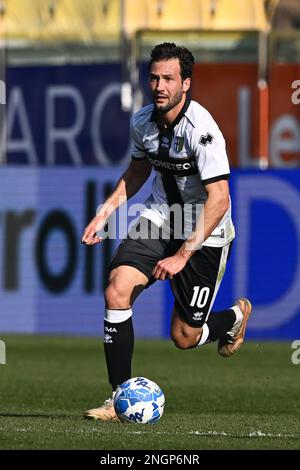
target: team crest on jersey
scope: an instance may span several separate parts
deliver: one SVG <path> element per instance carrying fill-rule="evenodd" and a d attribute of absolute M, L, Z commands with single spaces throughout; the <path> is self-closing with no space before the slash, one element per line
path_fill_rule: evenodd
<path fill-rule="evenodd" d="M 201 145 L 206 146 L 207 146 L 208 143 L 211 144 L 213 140 L 214 137 L 209 133 L 207 133 L 206 136 L 202 135 L 201 136 L 199 142 Z"/>
<path fill-rule="evenodd" d="M 164 136 L 162 138 L 161 147 L 169 148 L 170 144 L 169 138 Z"/>
<path fill-rule="evenodd" d="M 183 148 L 184 142 L 184 137 L 176 136 L 174 140 L 174 148 L 177 153 L 181 152 Z"/>

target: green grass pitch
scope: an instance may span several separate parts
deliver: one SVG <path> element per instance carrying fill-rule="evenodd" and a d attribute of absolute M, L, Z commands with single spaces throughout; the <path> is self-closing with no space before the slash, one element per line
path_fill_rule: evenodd
<path fill-rule="evenodd" d="M 170 341 L 156 341 L 144 340 L 136 341 L 133 369 L 133 376 L 142 375 L 156 381 L 165 392 L 166 400 L 165 414 L 157 425 L 143 425 L 99 422 L 84 420 L 81 415 L 85 409 L 96 406 L 108 397 L 110 390 L 108 385 L 101 339 L 72 337 L 28 336 L 0 335 L 6 344 L 6 365 L 0 365 L 0 388 L 1 398 L 0 421 L 0 449 L 97 449 L 102 450 L 125 449 L 199 450 L 206 449 L 300 449 L 300 365 L 293 365 L 291 361 L 291 343 L 249 342 L 232 358 L 225 359 L 218 356 L 215 343 L 199 349 L 181 351 L 175 348 Z"/>

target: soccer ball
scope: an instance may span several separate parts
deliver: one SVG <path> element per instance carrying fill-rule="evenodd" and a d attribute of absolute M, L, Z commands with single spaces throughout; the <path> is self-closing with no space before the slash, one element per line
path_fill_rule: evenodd
<path fill-rule="evenodd" d="M 118 387 L 114 399 L 114 405 L 117 416 L 123 422 L 147 424 L 154 424 L 160 419 L 163 413 L 165 401 L 164 393 L 156 383 L 144 377 L 137 377 L 127 380 Z"/>

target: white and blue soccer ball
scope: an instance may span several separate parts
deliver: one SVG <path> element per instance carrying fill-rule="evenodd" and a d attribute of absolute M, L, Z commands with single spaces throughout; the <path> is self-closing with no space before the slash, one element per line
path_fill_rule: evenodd
<path fill-rule="evenodd" d="M 114 399 L 114 405 L 117 416 L 123 422 L 146 424 L 154 424 L 160 419 L 164 411 L 165 399 L 164 393 L 156 383 L 144 377 L 137 377 L 127 380 L 118 387 Z"/>

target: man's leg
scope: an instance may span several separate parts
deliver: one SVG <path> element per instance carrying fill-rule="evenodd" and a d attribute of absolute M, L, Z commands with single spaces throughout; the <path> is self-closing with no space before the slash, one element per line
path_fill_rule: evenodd
<path fill-rule="evenodd" d="M 252 306 L 250 301 L 246 298 L 241 298 L 237 300 L 232 308 L 236 314 L 236 321 L 232 327 L 231 330 L 227 331 L 224 335 L 219 338 L 218 347 L 218 351 L 221 356 L 225 357 L 229 357 L 232 355 L 240 348 L 244 341 L 247 323 L 250 316 L 252 310 Z"/>
<path fill-rule="evenodd" d="M 105 296 L 106 306 L 104 324 L 104 347 L 109 377 L 109 381 L 114 392 L 118 386 L 126 380 L 131 377 L 131 362 L 134 344 L 134 335 L 132 321 L 132 305 L 135 299 L 144 288 L 148 281 L 147 276 L 134 267 L 122 265 L 112 270 L 109 279 L 109 284 L 105 292 Z"/>
<path fill-rule="evenodd" d="M 227 357 L 235 353 L 240 347 L 244 340 L 246 326 L 251 310 L 251 304 L 247 299 L 239 298 L 231 308 L 217 312 L 210 312 L 224 274 L 230 249 L 230 244 L 221 248 L 204 246 L 192 256 L 183 270 L 177 274 L 171 282 L 172 289 L 175 297 L 175 305 L 173 315 L 171 336 L 178 347 L 189 348 L 215 341 L 219 339 L 218 350 L 220 355 Z"/>
<path fill-rule="evenodd" d="M 104 323 L 104 347 L 109 379 L 113 392 L 112 398 L 105 401 L 104 405 L 84 412 L 84 417 L 102 420 L 113 421 L 117 420 L 113 404 L 113 400 L 114 392 L 119 384 L 131 377 L 131 363 L 134 345 L 134 335 L 132 321 L 132 305 L 135 299 L 144 288 L 148 281 L 148 277 L 137 269 L 130 266 L 121 265 L 111 271 L 108 286 L 105 292 L 105 297 L 106 305 Z"/>
<path fill-rule="evenodd" d="M 251 304 L 248 299 L 241 298 L 237 300 L 232 308 L 221 312 L 212 312 L 202 327 L 194 327 L 187 324 L 181 317 L 175 307 L 172 316 L 171 336 L 176 346 L 182 349 L 187 349 L 213 342 L 219 339 L 218 348 L 219 354 L 224 357 L 228 357 L 235 353 L 240 348 L 244 341 L 246 326 L 248 320 L 251 312 Z"/>
<path fill-rule="evenodd" d="M 198 327 L 193 327 L 187 324 L 179 315 L 175 307 L 174 308 L 172 313 L 171 328 L 171 338 L 176 346 L 181 349 L 188 349 L 193 348 L 197 346 L 202 336 L 202 327 L 196 328 Z"/>
<path fill-rule="evenodd" d="M 216 315 L 212 314 L 205 323 L 201 327 L 191 326 L 181 317 L 174 306 L 172 317 L 171 336 L 176 346 L 182 349 L 192 348 L 210 342 L 215 341 L 224 335 L 233 325 L 236 319 L 234 311 L 230 309 L 223 312 L 218 312 Z"/>

